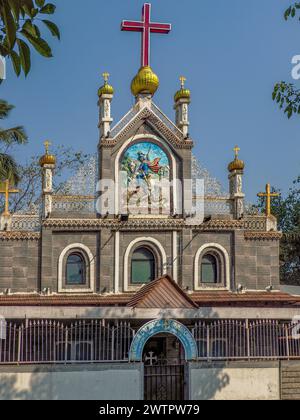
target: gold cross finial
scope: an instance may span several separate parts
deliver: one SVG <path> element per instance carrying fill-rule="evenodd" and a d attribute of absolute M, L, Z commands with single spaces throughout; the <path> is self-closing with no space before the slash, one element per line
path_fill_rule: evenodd
<path fill-rule="evenodd" d="M 258 197 L 262 198 L 266 198 L 266 216 L 269 217 L 271 216 L 271 199 L 274 198 L 278 197 L 281 195 L 278 193 L 271 193 L 271 186 L 272 185 L 268 184 L 266 186 L 266 192 L 264 193 L 260 193 L 259 192 Z"/>
<path fill-rule="evenodd" d="M 179 79 L 181 83 L 181 88 L 184 89 L 186 80 L 187 80 L 186 77 L 182 76 L 179 78 Z"/>
<path fill-rule="evenodd" d="M 110 75 L 108 72 L 104 72 L 102 75 L 104 79 L 105 83 L 106 84 L 107 84 L 109 79 Z"/>
<path fill-rule="evenodd" d="M 48 141 L 48 140 L 44 142 L 44 145 L 46 150 L 46 154 L 50 153 L 49 152 L 49 147 L 52 145 L 50 141 Z"/>
<path fill-rule="evenodd" d="M 9 195 L 12 194 L 16 194 L 20 192 L 19 190 L 15 189 L 11 189 L 9 185 L 9 180 L 6 180 L 4 183 L 4 188 L 2 189 L 0 189 L 0 194 L 4 194 L 5 198 L 5 209 L 3 213 L 3 216 L 10 216 L 9 209 Z"/>
<path fill-rule="evenodd" d="M 236 145 L 234 149 L 233 149 L 235 153 L 235 157 L 237 160 L 240 151 L 241 149 L 237 146 Z"/>

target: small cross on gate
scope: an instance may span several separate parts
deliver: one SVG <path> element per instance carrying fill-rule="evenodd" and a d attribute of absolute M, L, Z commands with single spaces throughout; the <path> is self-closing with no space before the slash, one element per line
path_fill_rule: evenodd
<path fill-rule="evenodd" d="M 271 193 L 271 186 L 272 185 L 268 184 L 266 186 L 266 192 L 264 193 L 260 193 L 259 192 L 258 197 L 262 198 L 266 198 L 266 216 L 269 217 L 271 216 L 271 199 L 274 198 L 278 197 L 281 195 L 278 193 Z"/>
<path fill-rule="evenodd" d="M 152 366 L 153 366 L 154 363 L 158 361 L 158 360 L 157 356 L 154 356 L 154 354 L 156 353 L 152 352 L 147 353 L 150 355 L 145 357 L 145 362 L 149 362 L 149 365 Z"/>
<path fill-rule="evenodd" d="M 151 4 L 145 3 L 143 7 L 142 16 L 142 21 L 128 21 L 126 20 L 122 22 L 121 29 L 122 31 L 141 32 L 142 34 L 142 46 L 141 63 L 142 67 L 150 66 L 150 41 L 151 33 L 168 34 L 172 28 L 170 24 L 157 23 L 151 22 Z"/>
<path fill-rule="evenodd" d="M 5 198 L 5 209 L 2 215 L 8 217 L 6 216 L 10 216 L 9 207 L 9 195 L 12 194 L 16 194 L 20 192 L 19 190 L 15 189 L 11 189 L 9 185 L 9 180 L 6 180 L 4 183 L 4 188 L 2 189 L 0 189 L 0 194 L 4 194 Z"/>

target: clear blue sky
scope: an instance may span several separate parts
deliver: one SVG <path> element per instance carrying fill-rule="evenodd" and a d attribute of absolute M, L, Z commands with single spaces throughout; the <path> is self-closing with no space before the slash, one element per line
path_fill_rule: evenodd
<path fill-rule="evenodd" d="M 196 144 L 195 153 L 203 165 L 227 187 L 227 164 L 232 158 L 232 148 L 237 144 L 242 148 L 241 156 L 247 163 L 245 186 L 248 200 L 255 200 L 256 193 L 269 182 L 284 190 L 290 186 L 293 179 L 300 174 L 300 148 L 299 133 L 300 119 L 288 121 L 271 100 L 272 89 L 275 82 L 282 80 L 291 81 L 291 58 L 300 52 L 300 24 L 297 20 L 286 23 L 281 15 L 292 0 L 188 0 L 184 2 L 171 0 L 153 0 L 152 20 L 173 23 L 173 32 L 168 36 L 152 35 L 152 67 L 159 76 L 162 84 L 154 99 L 165 113 L 174 119 L 173 96 L 179 84 L 178 77 L 182 74 L 186 76 L 193 95 L 190 132 Z M 143 0 L 86 0 L 83 5 L 81 0 L 62 0 L 54 2 L 58 5 L 55 20 L 61 28 L 62 41 L 51 40 L 55 58 L 48 60 L 41 58 L 34 54 L 32 71 L 26 80 L 22 77 L 18 79 L 12 74 L 10 67 L 7 81 L 1 85 L 1 96 L 17 107 L 6 125 L 24 124 L 30 139 L 29 145 L 16 152 L 17 159 L 23 159 L 43 151 L 42 142 L 49 138 L 56 144 L 72 145 L 76 149 L 91 153 L 96 151 L 98 136 L 97 90 L 101 84 L 100 74 L 105 70 L 111 72 L 111 80 L 116 92 L 113 104 L 113 114 L 115 122 L 134 104 L 130 91 L 130 83 L 140 64 L 140 35 L 133 33 L 121 33 L 120 28 L 121 19 L 140 19 Z"/>

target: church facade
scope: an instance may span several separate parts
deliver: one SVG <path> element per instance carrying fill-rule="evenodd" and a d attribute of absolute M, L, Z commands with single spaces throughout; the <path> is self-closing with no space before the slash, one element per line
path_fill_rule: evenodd
<path fill-rule="evenodd" d="M 46 144 L 46 154 L 40 158 L 43 205 L 38 215 L 10 214 L 7 208 L 1 217 L 0 246 L 0 314 L 2 318 L 0 342 L 0 398 L 54 398 L 139 399 L 159 400 L 252 398 L 259 399 L 288 398 L 299 394 L 285 380 L 300 358 L 300 340 L 297 333 L 300 299 L 281 292 L 279 272 L 279 245 L 281 237 L 276 220 L 270 213 L 271 193 L 267 185 L 265 215 L 248 214 L 243 187 L 244 162 L 240 159 L 237 146 L 234 159 L 228 166 L 228 194 L 212 195 L 205 180 L 196 179 L 193 170 L 193 142 L 189 134 L 189 108 L 191 104 L 191 93 L 182 77 L 180 87 L 174 98 L 174 123 L 153 101 L 160 81 L 149 65 L 148 43 L 150 32 L 167 33 L 172 29 L 169 25 L 152 24 L 150 17 L 151 7 L 145 4 L 142 22 L 123 22 L 122 30 L 139 30 L 143 35 L 142 66 L 130 87 L 136 103 L 117 124 L 113 125 L 112 113 L 114 90 L 105 73 L 103 86 L 99 90 L 98 184 L 94 195 L 61 196 L 53 194 L 56 160 Z M 66 384 L 72 377 L 75 382 L 72 396 Z M 7 203 L 12 189 L 6 184 Z M 89 384 L 89 393 L 83 392 L 84 384 Z"/>

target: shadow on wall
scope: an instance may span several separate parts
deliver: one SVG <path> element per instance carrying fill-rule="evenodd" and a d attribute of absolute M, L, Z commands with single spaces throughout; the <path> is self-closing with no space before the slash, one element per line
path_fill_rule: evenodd
<path fill-rule="evenodd" d="M 0 390 L 0 400 L 15 400 L 22 399 L 22 397 L 18 391 L 16 386 L 17 382 L 17 375 L 13 374 L 12 375 L 8 374 L 10 375 L 1 375 Z"/>
<path fill-rule="evenodd" d="M 197 372 L 201 372 L 201 379 L 193 383 L 192 395 L 192 399 L 197 400 L 203 401 L 214 400 L 217 393 L 221 393 L 223 389 L 230 385 L 230 378 L 228 374 L 225 374 L 222 368 L 214 368 L 207 365 L 203 367 L 202 365 L 203 369 L 197 367 Z M 209 368 L 209 374 L 207 373 Z"/>
<path fill-rule="evenodd" d="M 51 367 L 49 368 L 48 373 L 42 372 L 39 369 L 27 370 L 20 369 L 18 373 L 9 373 L 1 375 L 0 390 L 0 401 L 7 400 L 87 400 L 85 392 L 80 392 L 80 387 L 74 390 L 74 383 L 70 374 L 64 374 L 64 370 L 60 371 L 59 385 L 57 382 L 57 375 L 53 375 Z M 222 368 L 214 369 L 211 368 L 209 373 L 206 377 L 208 365 L 204 370 L 196 369 L 201 372 L 201 380 L 193 383 L 193 388 L 189 391 L 193 399 L 206 401 L 209 400 L 214 400 L 217 394 L 230 384 L 230 379 L 228 375 L 224 373 Z M 85 370 L 81 371 L 81 384 L 82 390 L 89 389 L 90 383 L 88 374 L 85 379 Z M 101 400 L 101 395 L 94 399 Z M 117 399 L 122 399 L 122 395 L 119 395 Z M 195 365 L 198 363 L 194 363 L 190 365 Z"/>
<path fill-rule="evenodd" d="M 62 366 L 47 366 L 31 367 L 27 366 L 13 367 L 7 367 L 4 369 L 0 369 L 0 400 L 66 400 L 70 401 L 79 400 L 93 400 L 97 401 L 102 400 L 135 400 L 141 397 L 141 365 L 137 364 L 128 366 L 125 364 L 114 364 L 114 366 L 111 364 L 81 364 Z"/>
<path fill-rule="evenodd" d="M 0 400 L 59 400 L 64 398 L 66 396 L 61 395 L 54 382 L 51 373 L 46 373 L 42 372 L 38 369 L 34 369 L 30 372 L 27 368 L 26 372 L 22 369 L 16 375 L 15 373 L 11 374 L 9 373 L 1 375 L 0 390 Z M 72 389 L 72 384 L 71 375 L 61 375 L 64 379 L 64 383 L 60 382 L 60 388 Z M 79 399 L 77 394 L 73 399 Z M 50 368 L 48 372 L 52 372 Z M 21 373 L 23 374 L 21 378 Z M 70 391 L 66 393 L 69 394 Z"/>

